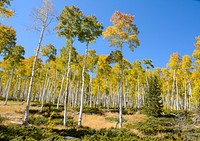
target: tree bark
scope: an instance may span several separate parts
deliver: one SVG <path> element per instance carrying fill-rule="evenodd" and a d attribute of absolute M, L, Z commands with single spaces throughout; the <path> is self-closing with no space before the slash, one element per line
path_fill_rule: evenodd
<path fill-rule="evenodd" d="M 121 45 L 120 50 L 122 55 L 121 62 L 120 77 L 120 82 L 119 86 L 120 84 L 119 91 L 119 128 L 122 128 L 123 121 L 122 118 L 122 109 L 123 111 L 122 106 L 122 100 L 123 86 L 123 64 L 124 66 L 123 60 L 123 56 L 122 47 Z"/>
<path fill-rule="evenodd" d="M 70 39 L 70 44 L 71 42 L 69 52 L 68 58 L 69 56 L 68 61 L 68 65 L 67 66 L 68 70 L 67 68 L 67 74 L 66 87 L 64 97 L 64 118 L 63 125 L 66 126 L 67 126 L 67 114 L 68 102 L 69 92 L 70 80 L 71 66 L 71 59 L 72 45 L 72 39 Z"/>
<path fill-rule="evenodd" d="M 85 72 L 87 59 L 88 53 L 88 44 L 90 43 L 87 43 L 86 46 L 85 54 L 83 67 L 82 74 L 82 80 L 81 95 L 80 108 L 78 122 L 78 127 L 81 127 L 82 125 L 82 115 L 83 109 L 84 95 L 85 81 Z"/>
<path fill-rule="evenodd" d="M 12 82 L 12 80 L 15 68 L 13 68 L 11 73 L 9 83 L 8 88 L 6 92 L 6 99 L 4 103 L 4 105 L 7 105 L 8 98 L 9 92 L 10 94 L 10 89 Z"/>
<path fill-rule="evenodd" d="M 65 72 L 62 78 L 61 86 L 58 97 L 57 104 L 57 110 L 59 108 L 60 100 L 63 89 L 65 77 L 66 75 L 66 74 Z"/>
<path fill-rule="evenodd" d="M 89 87 L 90 101 L 90 108 L 92 108 L 92 72 L 90 72 L 90 82 Z"/>
<path fill-rule="evenodd" d="M 26 105 L 24 118 L 23 122 L 25 125 L 28 124 L 29 108 L 30 108 L 31 96 L 33 83 L 35 74 L 36 64 L 40 49 L 44 33 L 46 27 L 47 26 L 43 25 L 40 35 L 40 37 L 38 45 L 35 56 L 32 68 L 32 72 L 30 80 L 29 90 L 28 91 L 27 101 Z"/>

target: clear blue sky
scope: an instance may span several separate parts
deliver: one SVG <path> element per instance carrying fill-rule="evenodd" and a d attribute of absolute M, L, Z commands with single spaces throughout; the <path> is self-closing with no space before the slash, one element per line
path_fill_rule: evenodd
<path fill-rule="evenodd" d="M 124 47 L 124 54 L 125 58 L 132 62 L 138 59 L 142 60 L 143 58 L 152 59 L 155 67 L 165 67 L 171 53 L 178 52 L 182 56 L 187 54 L 191 56 L 194 49 L 195 49 L 194 44 L 196 36 L 200 35 L 200 0 L 97 0 L 53 0 L 54 5 L 58 16 L 66 4 L 69 6 L 74 5 L 78 6 L 85 15 L 95 15 L 99 21 L 103 23 L 104 29 L 111 24 L 109 20 L 112 15 L 115 11 L 118 11 L 131 14 L 135 16 L 135 22 L 140 32 L 139 37 L 141 45 L 132 53 L 128 48 Z M 30 15 L 34 7 L 41 5 L 42 0 L 14 0 L 11 4 L 16 13 L 14 17 L 4 20 L 3 24 L 13 26 L 17 33 L 17 44 L 25 47 L 26 53 L 25 58 L 34 55 L 34 50 L 37 46 L 39 38 L 39 33 L 35 31 L 31 31 L 27 30 L 27 27 L 32 25 L 33 20 Z M 115 48 L 109 47 L 108 42 L 101 37 L 99 37 L 97 41 L 89 46 L 90 49 L 95 49 L 99 55 L 104 54 L 108 54 Z M 58 38 L 55 31 L 54 31 L 49 34 L 46 34 L 42 44 L 45 45 L 51 43 L 59 50 L 62 46 L 65 46 L 65 38 Z M 80 54 L 84 54 L 85 44 L 77 43 L 76 41 L 75 46 Z M 51 24 L 53 28 L 59 23 L 55 21 Z"/>

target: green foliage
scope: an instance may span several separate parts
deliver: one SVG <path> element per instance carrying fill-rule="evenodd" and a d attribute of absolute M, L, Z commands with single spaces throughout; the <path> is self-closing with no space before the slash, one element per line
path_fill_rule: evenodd
<path fill-rule="evenodd" d="M 143 64 L 147 65 L 146 66 L 146 69 L 154 68 L 154 65 L 152 64 L 152 60 L 148 59 L 143 59 Z"/>
<path fill-rule="evenodd" d="M 140 122 L 132 124 L 130 124 L 126 125 L 126 128 L 132 129 L 136 129 L 147 135 L 155 135 L 159 133 L 172 133 L 174 132 L 175 122 L 173 118 L 168 118 L 162 117 L 158 118 L 150 117 L 149 119 L 144 122 Z"/>
<path fill-rule="evenodd" d="M 46 125 L 48 121 L 48 119 L 44 117 L 38 116 L 39 117 L 34 117 L 30 116 L 29 119 L 29 123 L 35 125 Z"/>
<path fill-rule="evenodd" d="M 119 120 L 119 118 L 117 117 L 106 117 L 105 120 L 111 122 L 118 122 Z"/>
<path fill-rule="evenodd" d="M 134 141 L 139 140 L 139 137 L 131 132 L 125 129 L 120 129 L 122 130 L 116 129 L 110 129 L 108 130 L 100 130 L 95 133 L 97 134 L 92 135 L 88 135 L 84 136 L 83 141 L 97 141 L 95 140 L 102 141 Z"/>
<path fill-rule="evenodd" d="M 48 119 L 47 124 L 44 134 L 46 136 L 53 134 L 52 133 L 53 127 L 55 124 L 52 119 L 55 113 L 53 111 Z"/>
<path fill-rule="evenodd" d="M 81 20 L 81 26 L 80 30 L 81 28 L 80 32 L 81 31 L 78 36 L 79 41 L 81 42 L 85 42 L 90 43 L 95 41 L 97 37 L 99 37 L 102 33 L 103 28 L 102 23 L 98 22 L 96 17 L 94 16 L 83 16 Z"/>
<path fill-rule="evenodd" d="M 41 51 L 43 56 L 44 56 L 48 57 L 47 62 L 50 62 L 51 60 L 55 60 L 55 58 L 57 51 L 55 47 L 51 44 L 49 44 L 45 46 L 42 46 Z"/>
<path fill-rule="evenodd" d="M 79 33 L 81 30 L 81 26 L 80 26 L 83 14 L 78 7 L 74 6 L 71 7 L 65 6 L 59 18 L 60 23 L 59 23 L 57 27 L 56 27 L 58 35 L 62 37 L 64 37 L 68 39 L 72 39 L 76 37 Z"/>
<path fill-rule="evenodd" d="M 71 47 L 71 62 L 76 62 L 78 58 L 78 54 L 75 47 L 73 46 L 72 45 L 69 41 L 70 40 L 67 40 L 66 47 L 62 47 L 60 50 L 60 56 L 61 62 L 63 66 L 66 66 L 67 63 L 69 58 L 69 51 Z"/>
<path fill-rule="evenodd" d="M 117 62 L 122 63 L 120 62 L 122 59 L 122 53 L 118 50 L 114 51 L 112 51 L 108 57 L 107 56 L 107 60 L 111 63 L 115 63 Z"/>
<path fill-rule="evenodd" d="M 157 76 L 155 75 L 151 76 L 150 76 L 149 80 L 149 84 L 146 88 L 145 104 L 144 107 L 145 112 L 149 115 L 156 116 L 160 116 L 162 112 L 163 105 L 161 95 L 162 91 L 161 90 L 161 85 Z"/>
<path fill-rule="evenodd" d="M 83 113 L 92 114 L 96 114 L 103 115 L 103 111 L 101 110 L 97 107 L 91 107 L 93 108 L 88 107 L 84 107 L 83 112 Z M 79 111 L 80 108 L 78 107 L 77 106 L 76 111 Z"/>
<path fill-rule="evenodd" d="M 0 114 L 0 123 L 2 123 L 5 119 L 6 121 L 6 118 L 1 116 Z"/>
<path fill-rule="evenodd" d="M 79 129 L 73 128 L 69 129 L 55 130 L 54 132 L 58 133 L 60 136 L 70 136 L 78 138 L 82 138 L 87 135 L 91 136 L 92 135 L 96 133 L 97 132 L 93 129 L 88 128 L 84 127 L 86 128 L 77 128 Z"/>
<path fill-rule="evenodd" d="M 14 66 L 15 66 L 21 62 L 22 62 L 23 58 L 24 59 L 23 55 L 25 54 L 25 50 L 23 46 L 17 45 L 19 46 L 15 46 L 10 49 L 7 56 L 4 57 L 5 61 L 6 60 L 8 59 L 11 65 Z"/>
<path fill-rule="evenodd" d="M 30 128 L 26 128 L 23 126 L 8 126 L 0 125 L 0 140 L 2 141 L 6 141 L 15 140 L 16 137 L 16 141 L 21 139 L 26 140 L 28 141 L 29 139 L 33 141 L 34 140 L 40 140 L 46 137 L 42 136 L 43 132 L 44 131 L 40 128 L 36 128 L 34 127 Z"/>

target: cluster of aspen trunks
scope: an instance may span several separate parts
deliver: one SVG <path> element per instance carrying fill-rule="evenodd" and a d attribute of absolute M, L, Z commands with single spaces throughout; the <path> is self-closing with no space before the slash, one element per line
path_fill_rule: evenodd
<path fill-rule="evenodd" d="M 148 77 L 153 73 L 157 75 L 160 79 L 164 108 L 178 110 L 193 110 L 198 106 L 199 102 L 198 94 L 199 78 L 200 77 L 198 67 L 193 69 L 188 69 L 181 68 L 181 61 L 184 61 L 187 56 L 183 56 L 176 69 L 169 68 L 156 68 L 152 70 L 145 69 L 141 61 L 137 61 L 131 63 L 126 60 L 124 62 L 124 73 L 123 77 L 124 81 L 123 86 L 123 106 L 126 108 L 131 107 L 142 108 L 145 96 L 145 89 Z M 106 55 L 99 56 L 95 55 L 98 59 L 93 70 L 89 69 L 89 63 L 87 64 L 85 78 L 85 86 L 84 105 L 92 107 L 95 106 L 101 106 L 107 108 L 114 107 L 118 107 L 119 95 L 118 96 L 119 86 L 119 70 L 120 68 L 118 64 L 111 66 L 106 61 Z M 50 103 L 57 104 L 57 107 L 64 102 L 64 96 L 66 84 L 66 68 L 59 62 L 59 56 L 58 59 L 45 64 L 42 64 L 41 60 L 37 62 L 38 67 L 36 71 L 35 80 L 33 85 L 31 101 L 42 101 L 42 107 L 44 103 Z M 29 86 L 30 76 L 30 70 L 27 70 L 26 74 L 20 74 L 20 70 L 25 69 L 30 66 L 28 63 L 21 66 L 25 68 L 16 69 L 14 73 L 13 70 L 1 70 L 0 88 L 1 96 L 5 98 L 7 103 L 8 98 L 22 99 L 26 101 Z M 76 107 L 80 105 L 80 100 L 81 82 L 82 84 L 81 75 L 82 70 L 81 64 L 74 64 L 72 63 L 69 92 L 69 105 L 72 107 Z M 25 62 L 33 62 L 33 57 L 23 59 Z M 177 53 L 171 55 L 169 62 L 169 66 L 172 61 L 173 55 L 177 55 Z M 189 67 L 192 67 L 192 62 Z"/>

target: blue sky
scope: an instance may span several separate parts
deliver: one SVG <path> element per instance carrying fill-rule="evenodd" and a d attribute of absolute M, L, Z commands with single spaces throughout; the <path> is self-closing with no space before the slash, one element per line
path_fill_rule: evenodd
<path fill-rule="evenodd" d="M 94 15 L 97 17 L 98 21 L 103 23 L 104 29 L 109 26 L 112 25 L 109 20 L 112 15 L 115 11 L 118 11 L 134 15 L 135 17 L 134 21 L 140 32 L 139 36 L 140 42 L 140 46 L 132 53 L 125 45 L 123 50 L 124 56 L 127 59 L 132 62 L 138 59 L 141 60 L 145 58 L 152 59 L 155 67 L 165 67 L 171 53 L 178 52 L 182 56 L 187 54 L 191 56 L 194 49 L 195 49 L 194 44 L 196 36 L 200 35 L 200 0 L 97 0 L 53 0 L 53 1 L 58 17 L 66 4 L 69 6 L 74 5 L 78 6 L 85 15 Z M 39 38 L 39 32 L 28 30 L 34 20 L 30 16 L 34 7 L 41 5 L 42 0 L 15 0 L 11 3 L 11 7 L 15 10 L 15 16 L 9 19 L 4 19 L 3 24 L 13 26 L 17 33 L 17 44 L 25 47 L 26 53 L 25 58 L 34 55 L 34 50 L 37 46 Z M 97 39 L 96 43 L 90 45 L 88 49 L 95 49 L 99 55 L 104 54 L 108 54 L 116 48 L 110 47 L 108 43 L 102 36 Z M 44 39 L 42 44 L 45 45 L 51 43 L 59 50 L 62 46 L 65 46 L 65 38 L 58 38 L 55 31 L 50 32 L 52 33 L 45 34 Z M 76 41 L 75 46 L 80 54 L 84 54 L 85 45 Z M 58 23 L 58 21 L 54 21 L 51 26 L 53 29 Z"/>

